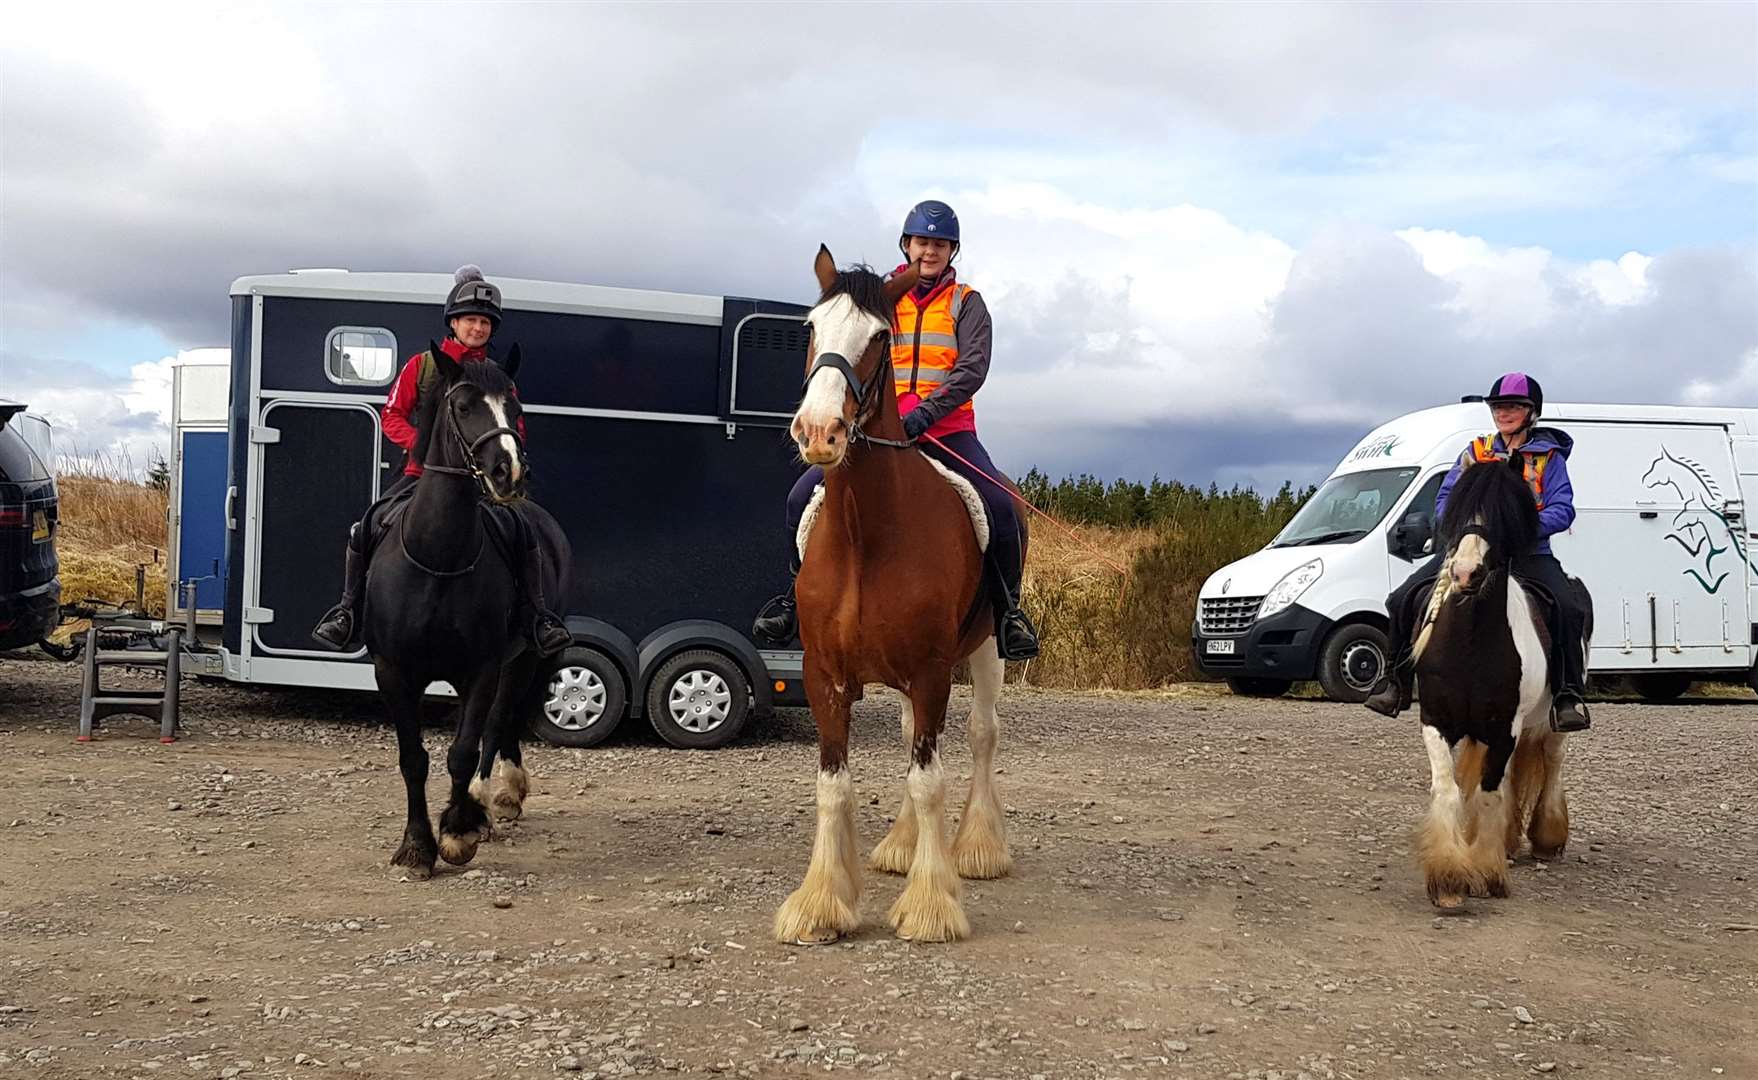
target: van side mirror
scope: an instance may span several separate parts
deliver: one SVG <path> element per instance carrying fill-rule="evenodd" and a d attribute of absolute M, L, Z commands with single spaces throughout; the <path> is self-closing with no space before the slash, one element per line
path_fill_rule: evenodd
<path fill-rule="evenodd" d="M 1413 511 L 1405 515 L 1397 526 L 1388 532 L 1388 549 L 1391 554 L 1411 562 L 1431 551 L 1433 538 L 1432 525 L 1421 511 Z"/>

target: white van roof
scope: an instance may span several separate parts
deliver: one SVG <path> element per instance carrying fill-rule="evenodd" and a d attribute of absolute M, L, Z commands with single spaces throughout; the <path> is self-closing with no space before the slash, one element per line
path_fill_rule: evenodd
<path fill-rule="evenodd" d="M 1453 460 L 1469 439 L 1493 429 L 1483 402 L 1464 402 L 1415 411 L 1396 418 L 1370 432 L 1339 463 L 1332 475 L 1389 468 L 1430 466 Z M 1546 405 L 1542 423 L 1565 426 L 1572 421 L 1706 425 L 1728 427 L 1737 435 L 1758 435 L 1758 409 L 1653 405 L 1564 403 Z"/>

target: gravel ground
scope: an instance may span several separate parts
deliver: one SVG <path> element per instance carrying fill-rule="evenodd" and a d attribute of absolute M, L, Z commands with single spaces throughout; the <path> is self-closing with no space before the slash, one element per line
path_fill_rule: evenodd
<path fill-rule="evenodd" d="M 1127 696 L 1010 691 L 1002 701 L 1001 790 L 1017 866 L 1010 879 L 966 884 L 972 939 L 934 947 L 896 941 L 882 922 L 901 880 L 869 874 L 860 934 L 812 951 L 771 943 L 769 919 L 804 871 L 813 829 L 815 738 L 809 714 L 785 710 L 721 752 L 687 754 L 633 731 L 596 750 L 528 749 L 534 789 L 524 820 L 503 828 L 469 866 L 410 883 L 389 868 L 404 810 L 392 735 L 372 698 L 191 684 L 184 740 L 162 747 L 148 721 L 115 718 L 91 745 L 75 745 L 78 667 L 0 658 L 0 748 L 18 769 L 0 791 L 0 1077 L 154 1077 L 800 1076 L 825 1072 L 939 1078 L 1227 1077 L 1254 1080 L 1421 1076 L 1758 1077 L 1757 702 L 1599 706 L 1593 733 L 1571 740 L 1568 779 L 1575 834 L 1562 859 L 1515 866 L 1513 897 L 1437 918 L 1409 856 L 1409 833 L 1426 803 L 1428 768 L 1413 726 L 1326 702 L 1237 700 L 1206 688 Z M 863 846 L 877 842 L 894 810 L 903 764 L 894 703 L 881 693 L 858 709 L 854 760 Z M 966 767 L 962 695 L 955 700 L 948 770 Z M 436 726 L 427 737 L 438 763 L 448 736 Z"/>

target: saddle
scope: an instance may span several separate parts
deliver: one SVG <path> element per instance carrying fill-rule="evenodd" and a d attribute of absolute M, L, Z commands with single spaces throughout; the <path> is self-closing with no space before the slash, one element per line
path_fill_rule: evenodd
<path fill-rule="evenodd" d="M 987 552 L 992 530 L 986 506 L 972 483 L 933 458 L 923 453 L 923 457 L 948 482 L 960 497 L 970 517 L 979 552 Z M 809 537 L 819 515 L 825 495 L 825 485 L 819 484 L 814 490 L 803 515 L 796 534 L 796 544 L 799 557 L 803 562 Z"/>
<path fill-rule="evenodd" d="M 517 504 L 503 505 L 483 500 L 478 502 L 478 510 L 489 542 L 498 550 L 509 566 L 516 568 L 521 565 L 522 554 L 530 545 L 529 530 Z M 366 550 L 369 555 L 409 510 L 415 490 L 412 485 L 376 502 L 367 515 L 368 536 Z"/>

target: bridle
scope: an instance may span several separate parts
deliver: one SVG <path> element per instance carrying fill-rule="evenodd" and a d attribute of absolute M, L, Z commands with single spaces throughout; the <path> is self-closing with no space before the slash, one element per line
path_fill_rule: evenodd
<path fill-rule="evenodd" d="M 450 475 L 468 476 L 472 478 L 481 494 L 490 495 L 486 477 L 476 460 L 476 453 L 484 444 L 502 435 L 511 435 L 517 443 L 523 458 L 523 438 L 514 427 L 500 426 L 489 429 L 472 441 L 467 442 L 457 422 L 456 416 L 452 416 L 449 428 L 466 464 L 462 467 L 433 464 L 424 464 L 424 470 Z M 455 393 L 469 384 L 459 382 L 448 388 L 440 404 L 450 414 L 450 400 Z"/>
<path fill-rule="evenodd" d="M 855 399 L 856 407 L 855 416 L 849 427 L 850 443 L 863 442 L 873 445 L 899 449 L 911 449 L 915 445 L 912 439 L 896 440 L 870 435 L 863 430 L 862 422 L 871 418 L 871 411 L 878 401 L 876 390 L 880 373 L 876 372 L 872 380 L 864 385 L 847 357 L 839 353 L 825 351 L 813 361 L 802 384 L 802 394 L 818 372 L 824 368 L 831 368 L 843 376 Z M 891 336 L 888 328 L 881 349 L 889 354 Z"/>

